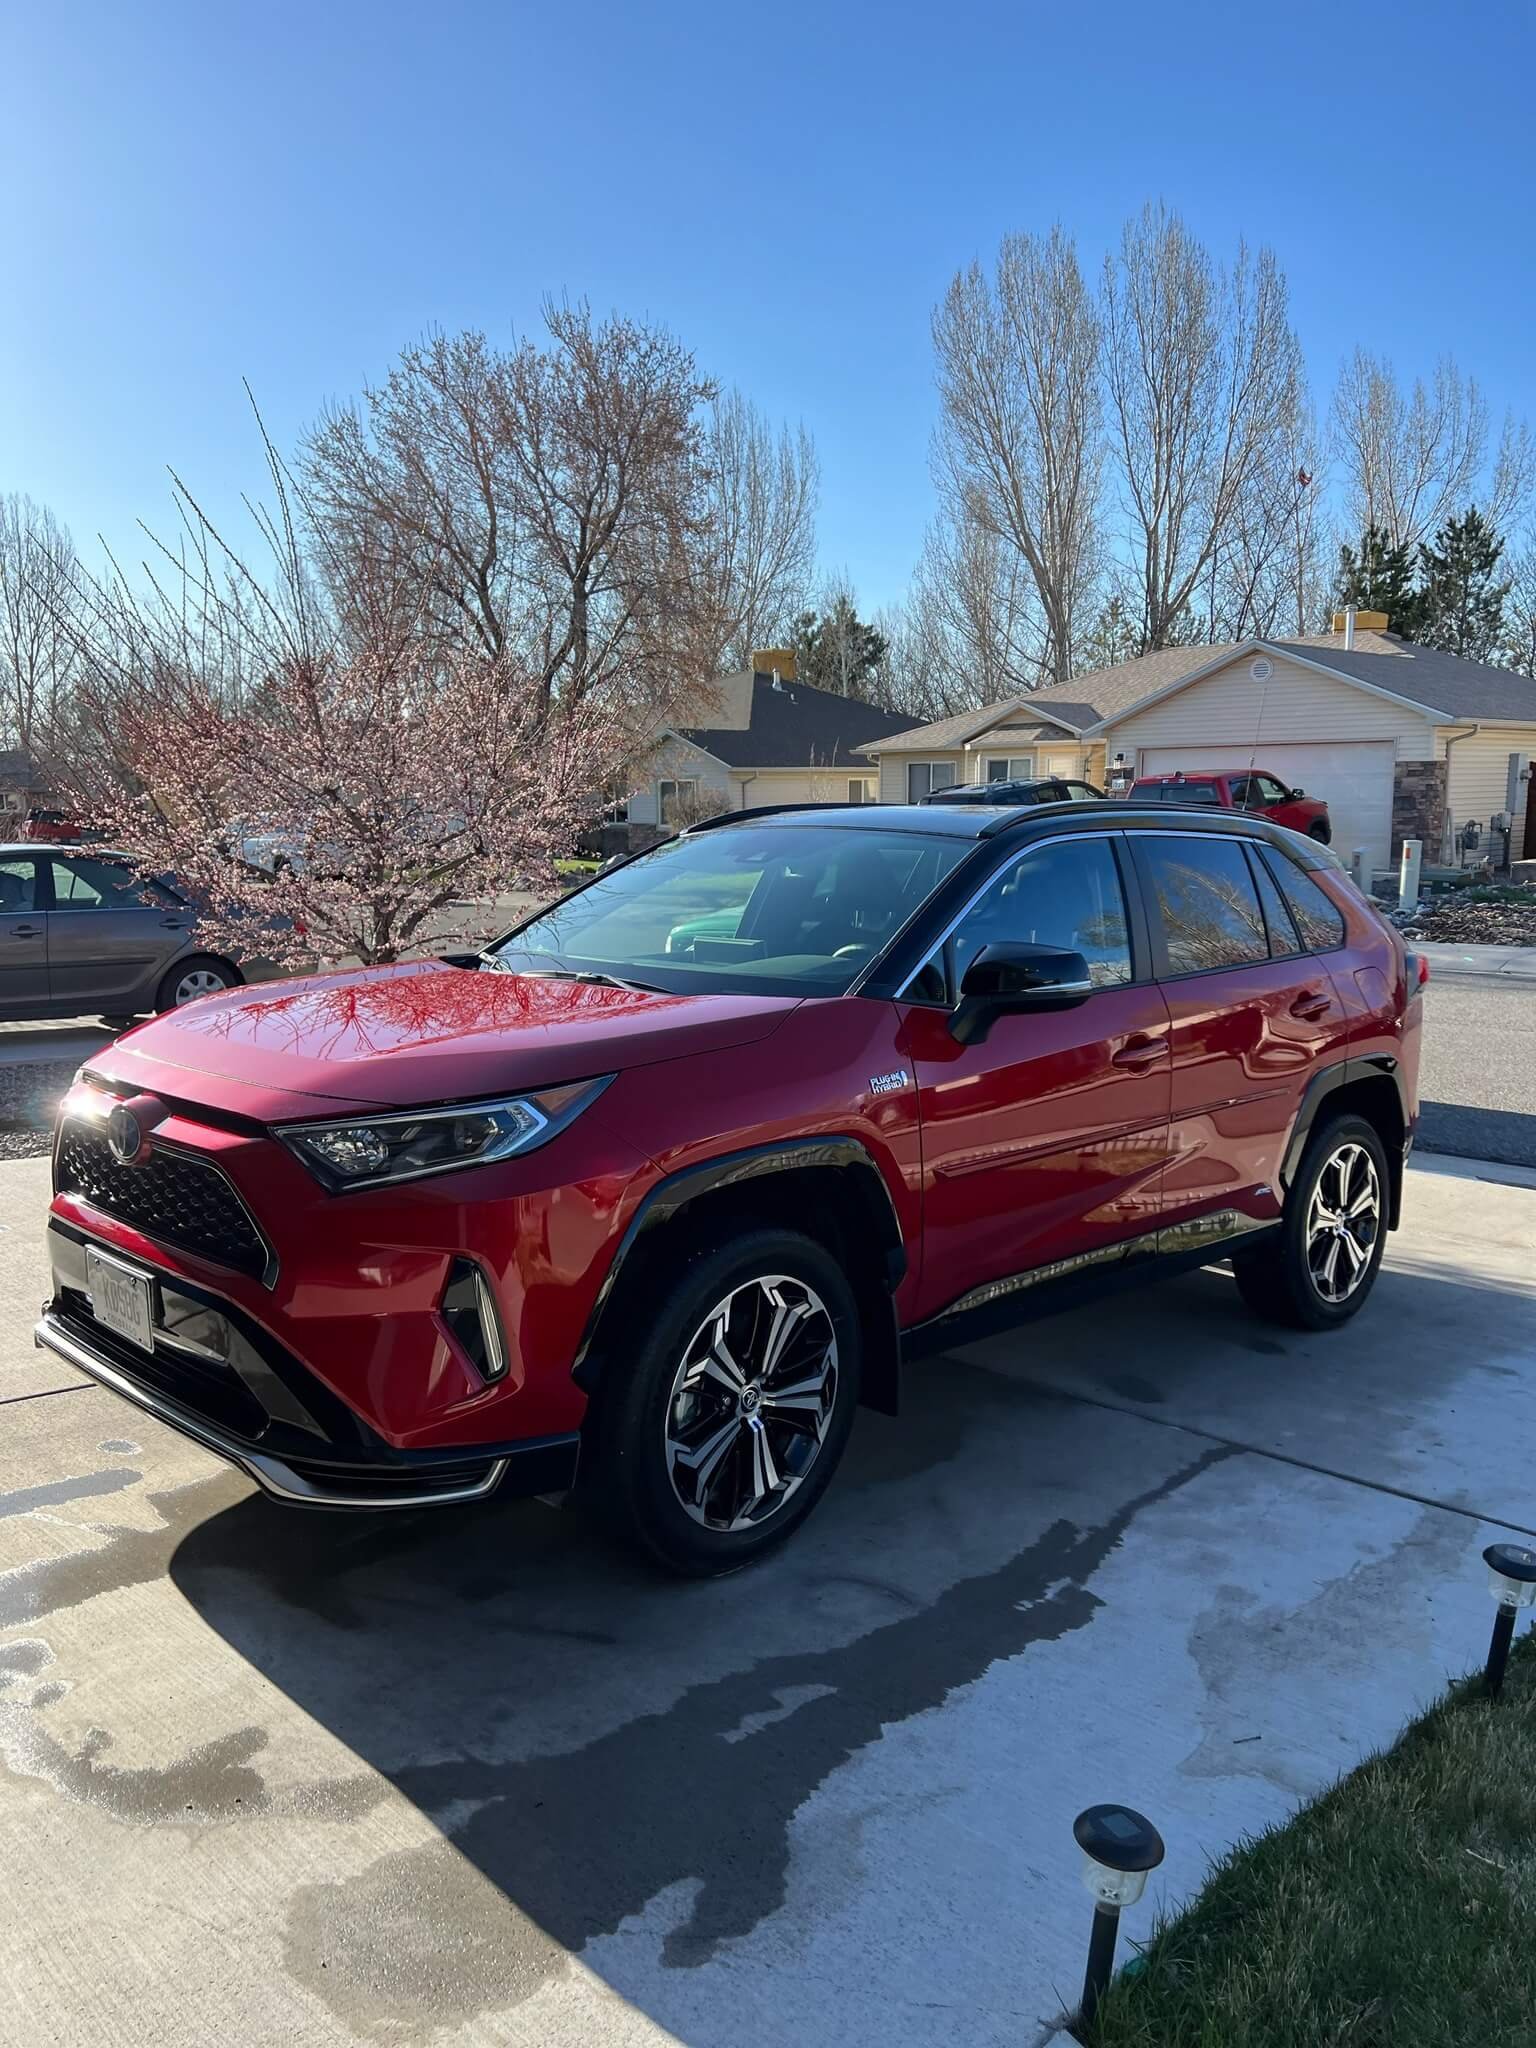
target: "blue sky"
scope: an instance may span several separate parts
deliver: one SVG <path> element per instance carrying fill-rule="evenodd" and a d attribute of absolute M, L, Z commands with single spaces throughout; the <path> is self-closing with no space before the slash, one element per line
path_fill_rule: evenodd
<path fill-rule="evenodd" d="M 1357 339 L 1416 373 L 1448 349 L 1483 382 L 1493 406 L 1536 415 L 1535 15 L 1525 1 L 1216 5 L 859 4 L 514 6 L 479 0 L 80 3 L 12 10 L 0 106 L 9 307 L 0 327 L 0 484 L 51 503 L 89 555 L 96 532 L 132 554 L 135 518 L 168 529 L 167 464 L 223 516 L 263 475 L 239 380 L 249 377 L 277 441 L 287 445 L 326 400 L 352 394 L 427 326 L 478 326 L 500 340 L 535 326 L 543 295 L 566 293 L 666 321 L 713 374 L 812 429 L 823 457 L 823 559 L 851 573 L 867 608 L 900 597 L 932 506 L 926 454 L 935 410 L 927 320 L 951 274 L 1009 230 L 1065 222 L 1095 265 L 1130 211 L 1161 195 L 1220 253 L 1244 236 L 1277 248 L 1315 383 L 1324 394 Z"/>

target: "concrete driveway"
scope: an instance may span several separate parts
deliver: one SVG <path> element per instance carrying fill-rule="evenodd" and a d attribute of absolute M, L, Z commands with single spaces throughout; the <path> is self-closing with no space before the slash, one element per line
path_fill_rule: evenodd
<path fill-rule="evenodd" d="M 47 1162 L 0 1164 L 0 1862 L 7 1875 L 0 2041 L 154 2047 L 656 2043 L 999 2048 L 1037 2041 L 1079 1984 L 1088 1915 L 1069 1828 L 1081 1805 L 1119 1796 L 1152 1814 L 1170 1844 L 1157 1895 L 1174 1903 L 1200 1882 L 1207 1858 L 1323 1787 L 1484 1649 L 1491 1617 L 1477 1552 L 1496 1533 L 1531 1529 L 1530 1450 L 1536 1438 L 1536 1176 L 1441 1162 L 1418 1168 L 1376 1300 L 1346 1335 L 1291 1337 L 1252 1322 L 1215 1269 L 922 1366 L 901 1422 L 863 1416 L 840 1480 L 800 1539 L 772 1565 L 708 1586 L 661 1581 L 603 1545 L 580 1520 L 533 1503 L 406 1520 L 305 1517 L 270 1506 L 213 1459 L 30 1350 Z"/>

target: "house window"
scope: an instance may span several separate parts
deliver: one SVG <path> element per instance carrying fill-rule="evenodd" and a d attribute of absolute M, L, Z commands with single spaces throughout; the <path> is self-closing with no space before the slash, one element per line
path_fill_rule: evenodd
<path fill-rule="evenodd" d="M 867 783 L 861 778 L 850 778 L 847 785 L 847 801 L 851 804 L 861 804 L 867 801 L 868 797 Z"/>
<path fill-rule="evenodd" d="M 997 782 L 1032 779 L 1034 775 L 1034 756 L 1031 754 L 1017 757 L 989 757 L 985 760 L 984 781 Z"/>
<path fill-rule="evenodd" d="M 907 764 L 907 801 L 916 802 L 934 790 L 952 786 L 956 780 L 956 766 L 950 762 L 929 762 L 920 761 Z"/>
<path fill-rule="evenodd" d="M 696 805 L 698 790 L 697 779 L 661 779 L 658 784 L 658 820 L 664 826 L 676 824 L 682 821 L 684 814 Z"/>

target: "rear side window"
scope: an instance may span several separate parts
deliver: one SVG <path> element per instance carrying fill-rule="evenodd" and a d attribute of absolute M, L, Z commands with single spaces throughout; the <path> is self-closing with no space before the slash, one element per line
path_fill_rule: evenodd
<path fill-rule="evenodd" d="M 113 908 L 145 908 L 146 901 L 164 907 L 178 902 L 169 890 L 138 874 L 129 865 L 87 856 L 64 858 L 54 856 L 53 865 L 54 907 L 69 910 Z"/>
<path fill-rule="evenodd" d="M 1265 858 L 1270 861 L 1280 888 L 1294 917 L 1305 951 L 1325 951 L 1343 945 L 1346 934 L 1345 916 L 1311 876 L 1284 857 L 1266 853 Z"/>
<path fill-rule="evenodd" d="M 0 860 L 0 915 L 32 913 L 36 906 L 35 860 L 29 856 L 7 856 Z"/>
<path fill-rule="evenodd" d="M 1150 882 L 1150 910 L 1160 924 L 1171 977 L 1251 964 L 1269 959 L 1269 942 L 1256 888 L 1240 840 L 1139 834 L 1136 842 Z"/>
<path fill-rule="evenodd" d="M 1252 865 L 1269 933 L 1271 955 L 1275 957 L 1292 957 L 1303 951 L 1291 914 L 1259 847 L 1251 846 Z"/>
<path fill-rule="evenodd" d="M 1213 781 L 1184 781 L 1163 784 L 1162 802 L 1195 805 L 1220 805 L 1221 799 L 1217 784 Z"/>

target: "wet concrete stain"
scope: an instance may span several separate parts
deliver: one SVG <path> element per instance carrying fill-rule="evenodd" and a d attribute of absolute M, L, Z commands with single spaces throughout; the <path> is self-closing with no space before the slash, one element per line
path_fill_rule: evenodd
<path fill-rule="evenodd" d="M 0 1494 L 0 1519 L 25 1514 L 40 1508 L 62 1505 L 74 1500 L 120 1492 L 139 1481 L 143 1475 L 138 1471 L 126 1468 L 110 1468 L 100 1472 L 78 1476 Z"/>
<path fill-rule="evenodd" d="M 1102 1602 L 1086 1585 L 1139 1515 L 1235 1453 L 1216 1446 L 1091 1529 L 1062 1519 L 999 1568 L 956 1582 L 928 1604 L 835 1647 L 766 1657 L 751 1669 L 692 1686 L 671 1705 L 566 1752 L 509 1762 L 475 1752 L 390 1768 L 394 1783 L 426 1813 L 450 1816 L 452 1849 L 439 1843 L 386 1855 L 355 1879 L 303 1887 L 291 1897 L 285 1943 L 289 1972 L 355 2026 L 389 2037 L 408 2011 L 463 2014 L 517 2003 L 568 1966 L 568 1959 L 675 1888 L 685 1915 L 662 1945 L 663 1966 L 688 1970 L 708 1963 L 726 1943 L 746 1937 L 785 1904 L 793 1816 L 829 1775 L 894 1725 L 931 1709 L 1002 1661 L 1089 1625 Z M 372 1729 L 362 1702 L 356 1722 L 339 1731 L 354 1748 L 377 1757 L 388 1709 Z M 461 1682 L 452 1721 L 467 1720 Z M 442 1728 L 418 1731 L 424 1747 Z"/>
<path fill-rule="evenodd" d="M 227 1822 L 266 1809 L 265 1782 L 249 1763 L 268 1743 L 262 1728 L 243 1728 L 194 1748 L 173 1763 L 134 1768 L 114 1765 L 106 1758 L 113 1739 L 105 1729 L 90 1728 L 80 1749 L 72 1752 L 52 1736 L 34 1715 L 0 1708 L 0 1753 L 10 1774 L 43 1779 L 64 1796 L 90 1805 L 115 1820 L 142 1824 Z"/>
<path fill-rule="evenodd" d="M 121 1528 L 97 1531 L 106 1541 L 63 1556 L 50 1555 L 0 1574 L 0 1629 L 31 1622 L 65 1611 L 96 1597 L 163 1578 L 177 1546 L 197 1524 L 251 1492 L 249 1483 L 236 1473 L 222 1469 L 190 1485 L 143 1495 L 160 1519 L 160 1525 L 151 1529 Z"/>
<path fill-rule="evenodd" d="M 1134 1373 L 1112 1373 L 1101 1376 L 1103 1385 L 1110 1391 L 1123 1399 L 1142 1405 L 1162 1405 L 1167 1397 L 1154 1382 Z"/>
<path fill-rule="evenodd" d="M 1322 1761 L 1307 1743 L 1308 1728 L 1337 1720 L 1327 1707 L 1330 1694 L 1344 1703 L 1373 1679 L 1361 1669 L 1359 1645 L 1383 1636 L 1383 1613 L 1402 1612 L 1393 1637 L 1407 1654 L 1427 1647 L 1431 1635 L 1421 1590 L 1404 1603 L 1404 1585 L 1421 1588 L 1427 1575 L 1451 1578 L 1465 1569 L 1467 1537 L 1456 1518 L 1428 1508 L 1418 1513 L 1409 1532 L 1379 1556 L 1358 1560 L 1298 1606 L 1260 1605 L 1248 1589 L 1235 1583 L 1214 1586 L 1210 1604 L 1188 1636 L 1203 1687 L 1202 1738 L 1179 1768 L 1188 1777 L 1227 1778 L 1238 1772 L 1267 1780 L 1293 1799 L 1313 1796 L 1332 1777 L 1338 1760 L 1331 1753 Z M 1305 1670 L 1310 1711 L 1296 1715 L 1293 1673 Z M 1401 1560 L 1407 1551 L 1427 1552 L 1429 1558 L 1405 1572 Z"/>
<path fill-rule="evenodd" d="M 119 1439 L 105 1439 L 96 1446 L 101 1453 L 113 1455 L 139 1455 L 141 1450 L 140 1445 L 129 1440 Z"/>

